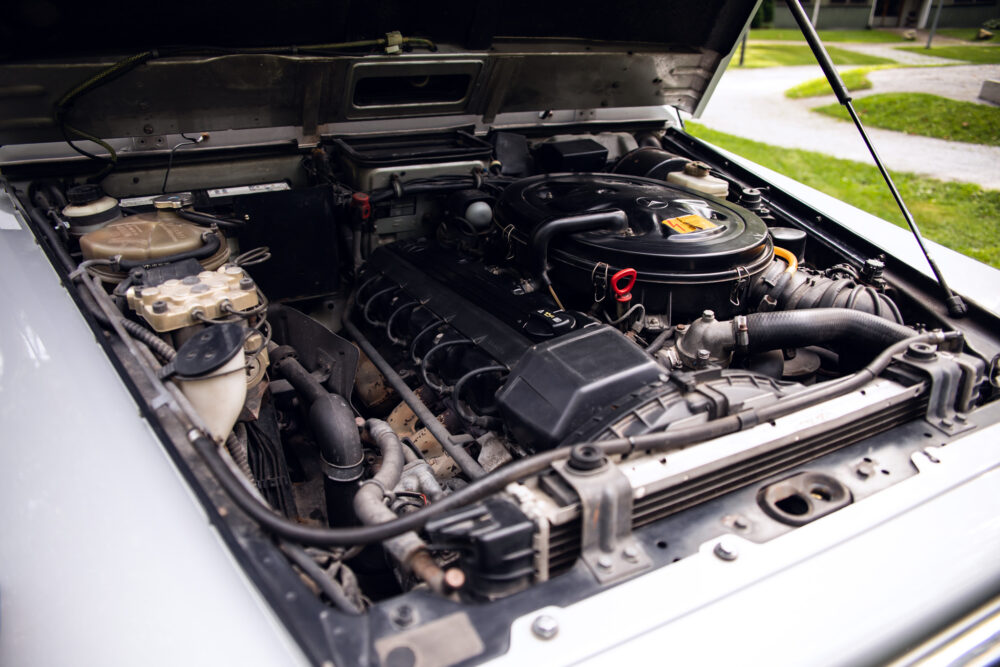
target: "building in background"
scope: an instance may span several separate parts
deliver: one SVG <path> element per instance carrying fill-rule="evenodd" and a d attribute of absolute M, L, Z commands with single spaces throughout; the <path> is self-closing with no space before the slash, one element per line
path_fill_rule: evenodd
<path fill-rule="evenodd" d="M 1000 0 L 820 0 L 820 4 L 817 25 L 818 29 L 862 29 L 866 27 L 907 28 L 928 28 L 931 20 L 932 10 L 938 1 L 943 1 L 939 27 L 977 27 L 989 19 L 1000 18 Z M 774 8 L 774 28 L 795 28 L 796 24 L 785 4 L 777 1 Z M 812 17 L 815 9 L 813 2 L 802 2 L 806 12 Z"/>

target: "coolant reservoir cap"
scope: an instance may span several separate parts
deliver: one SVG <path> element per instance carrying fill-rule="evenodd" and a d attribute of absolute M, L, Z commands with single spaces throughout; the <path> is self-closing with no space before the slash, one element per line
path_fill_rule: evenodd
<path fill-rule="evenodd" d="M 184 343 L 177 352 L 174 362 L 174 369 L 178 375 L 185 377 L 199 377 L 219 369 L 229 361 L 243 348 L 246 330 L 240 323 L 226 323 L 211 325 Z"/>
<path fill-rule="evenodd" d="M 190 193 L 182 193 L 180 194 L 164 195 L 154 199 L 153 204 L 156 209 L 180 209 L 193 203 L 193 195 Z"/>
<path fill-rule="evenodd" d="M 101 187 L 96 184 L 84 184 L 71 187 L 66 191 L 66 197 L 69 203 L 75 205 L 84 205 L 98 200 L 105 196 Z"/>

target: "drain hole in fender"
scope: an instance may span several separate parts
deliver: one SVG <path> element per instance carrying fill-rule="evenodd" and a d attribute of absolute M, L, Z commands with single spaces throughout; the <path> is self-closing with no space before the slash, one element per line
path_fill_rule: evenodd
<path fill-rule="evenodd" d="M 802 516 L 808 514 L 810 510 L 809 504 L 800 494 L 793 494 L 774 502 L 775 506 L 782 511 L 794 516 Z"/>
<path fill-rule="evenodd" d="M 780 522 L 794 526 L 801 526 L 837 510 L 851 503 L 853 499 L 850 489 L 835 478 L 824 473 L 805 471 L 763 487 L 757 493 L 758 504 L 770 516 Z"/>

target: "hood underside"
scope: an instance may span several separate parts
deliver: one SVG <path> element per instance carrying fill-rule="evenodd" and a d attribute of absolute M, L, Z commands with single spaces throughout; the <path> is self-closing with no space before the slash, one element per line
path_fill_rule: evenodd
<path fill-rule="evenodd" d="M 308 134 L 329 123 L 383 118 L 446 115 L 477 115 L 487 120 L 508 112 L 671 105 L 693 113 L 699 109 L 756 7 L 755 1 L 584 2 L 404 3 L 336 3 L 304 2 L 276 5 L 269 11 L 228 3 L 171 5 L 169 12 L 147 9 L 114 14 L 79 4 L 60 9 L 48 3 L 20 0 L 0 31 L 4 51 L 0 70 L 0 145 L 61 140 L 53 111 L 58 100 L 70 90 L 131 54 L 154 50 L 155 57 L 73 101 L 71 121 L 100 137 L 120 137 L 193 131 L 299 126 Z M 357 41 L 382 39 L 393 30 L 415 41 L 388 55 L 384 44 L 357 46 Z"/>

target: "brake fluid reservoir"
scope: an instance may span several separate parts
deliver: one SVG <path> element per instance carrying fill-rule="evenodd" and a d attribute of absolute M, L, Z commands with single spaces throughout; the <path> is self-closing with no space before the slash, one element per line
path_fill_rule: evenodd
<path fill-rule="evenodd" d="M 678 185 L 703 194 L 724 198 L 728 197 L 728 183 L 724 180 L 711 175 L 709 166 L 701 162 L 688 162 L 682 171 L 669 172 L 666 178 L 667 182 Z"/>

